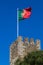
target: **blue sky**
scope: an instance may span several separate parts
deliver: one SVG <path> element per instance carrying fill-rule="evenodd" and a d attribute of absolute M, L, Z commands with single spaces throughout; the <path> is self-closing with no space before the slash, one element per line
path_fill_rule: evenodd
<path fill-rule="evenodd" d="M 17 24 L 17 8 L 21 9 L 26 8 L 30 6 L 32 7 L 32 14 L 30 18 L 22 21 L 20 22 L 19 23 L 20 29 L 19 27 L 20 31 L 19 34 L 24 37 L 28 37 L 31 38 L 31 37 L 35 39 L 36 41 L 36 39 L 40 39 L 41 41 L 41 50 L 43 50 L 43 0 L 1 0 L 0 3 L 0 65 L 9 65 L 9 49 L 10 43 L 11 45 L 13 41 L 15 41 L 17 37 L 17 32 L 16 34 L 17 31 L 16 30 L 17 26 L 16 28 Z"/>

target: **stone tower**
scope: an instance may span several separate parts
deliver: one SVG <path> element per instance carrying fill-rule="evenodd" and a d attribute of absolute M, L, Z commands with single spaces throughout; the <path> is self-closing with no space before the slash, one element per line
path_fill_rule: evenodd
<path fill-rule="evenodd" d="M 40 49 L 40 40 L 38 39 L 37 38 L 36 43 L 32 37 L 29 41 L 28 38 L 25 38 L 23 41 L 23 39 L 20 35 L 15 42 L 14 41 L 12 45 L 11 43 L 10 50 L 10 65 L 14 65 L 17 59 L 19 58 L 20 60 L 24 58 L 24 56 L 25 56 L 29 53 L 36 51 L 39 51 Z"/>

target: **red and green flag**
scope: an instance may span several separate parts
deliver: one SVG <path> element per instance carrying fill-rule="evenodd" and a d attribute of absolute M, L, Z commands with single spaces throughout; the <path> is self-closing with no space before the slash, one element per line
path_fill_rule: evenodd
<path fill-rule="evenodd" d="M 31 14 L 31 10 L 33 9 L 30 8 L 25 8 L 27 9 L 19 10 L 19 14 L 18 18 L 19 16 L 19 21 L 27 18 L 30 18 Z"/>

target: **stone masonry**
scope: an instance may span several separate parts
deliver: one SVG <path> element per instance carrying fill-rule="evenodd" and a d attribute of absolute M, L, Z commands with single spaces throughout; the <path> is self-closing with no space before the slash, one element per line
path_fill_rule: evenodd
<path fill-rule="evenodd" d="M 40 40 L 38 38 L 35 42 L 33 38 L 32 37 L 29 41 L 28 38 L 26 38 L 23 40 L 24 39 L 20 36 L 19 36 L 16 41 L 11 44 L 10 49 L 10 65 L 14 65 L 17 59 L 19 58 L 23 59 L 21 58 L 25 58 L 23 57 L 25 56 L 29 53 L 32 52 L 41 50 L 40 49 Z"/>

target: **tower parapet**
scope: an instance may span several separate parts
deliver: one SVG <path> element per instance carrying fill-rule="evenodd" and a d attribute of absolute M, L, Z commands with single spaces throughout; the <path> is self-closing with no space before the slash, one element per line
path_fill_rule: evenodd
<path fill-rule="evenodd" d="M 20 59 L 25 58 L 23 57 L 27 55 L 27 53 L 28 53 L 40 50 L 40 40 L 38 39 L 37 38 L 36 43 L 32 37 L 29 41 L 28 38 L 25 38 L 23 42 L 23 39 L 20 35 L 14 43 L 13 41 L 13 43 L 10 47 L 10 65 L 14 65 L 15 61 L 18 59 L 16 58 L 22 58 Z"/>

